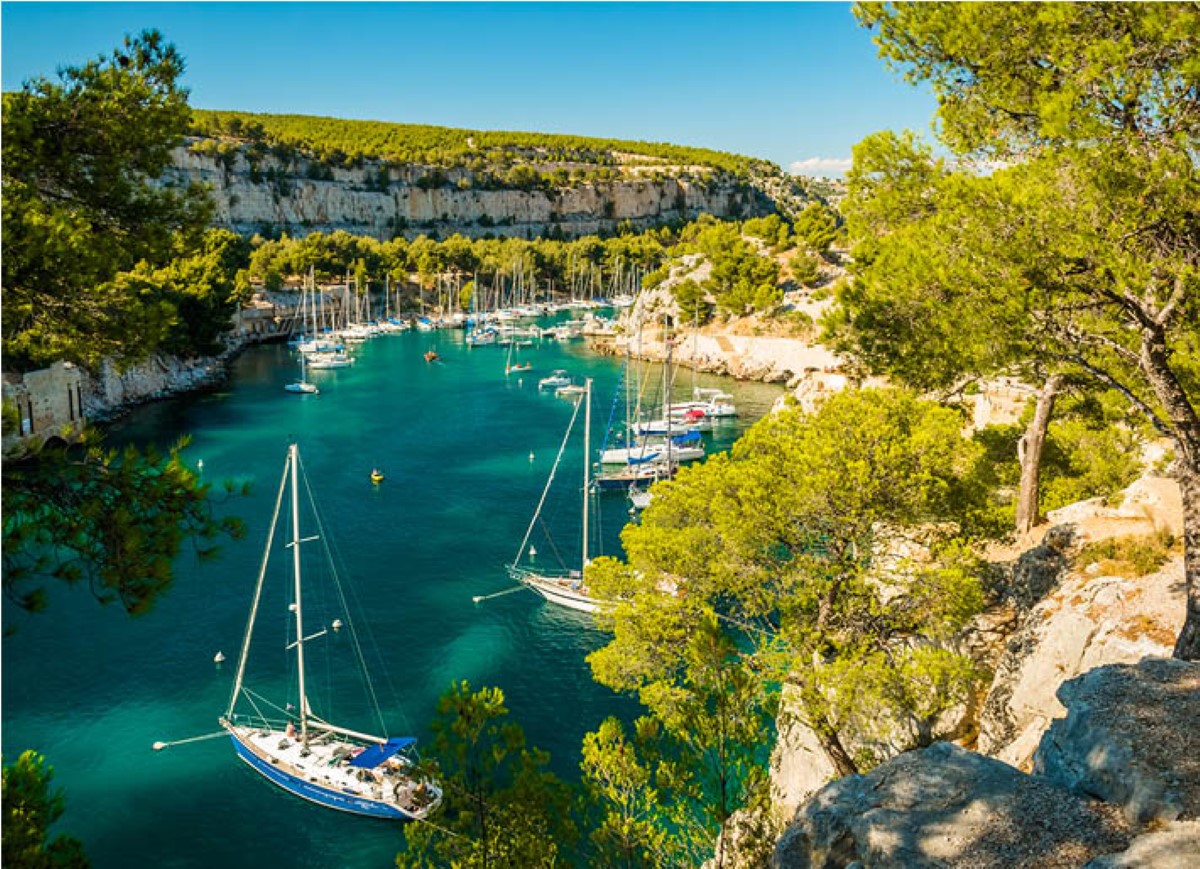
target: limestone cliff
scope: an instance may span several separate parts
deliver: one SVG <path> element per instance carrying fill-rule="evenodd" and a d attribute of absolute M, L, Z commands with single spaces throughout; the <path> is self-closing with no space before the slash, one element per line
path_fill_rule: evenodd
<path fill-rule="evenodd" d="M 978 755 L 947 745 L 901 755 L 867 775 L 831 783 L 836 775 L 803 725 L 782 728 L 772 767 L 773 795 L 777 811 L 794 819 L 776 852 L 776 867 L 850 865 L 919 866 L 1046 865 L 1081 865 L 1101 853 L 1094 866 L 1183 866 L 1200 854 L 1200 828 L 1195 823 L 1200 777 L 1195 763 L 1196 667 L 1167 659 L 1184 611 L 1182 558 L 1175 556 L 1149 575 L 1126 577 L 1116 563 L 1079 561 L 1080 546 L 1111 538 L 1180 534 L 1181 514 L 1177 483 L 1167 478 L 1147 476 L 1130 485 L 1120 506 L 1109 507 L 1099 498 L 1050 513 L 1052 528 L 1016 547 L 996 604 L 976 632 L 981 661 L 995 673 L 979 718 Z M 1075 793 L 1053 797 L 1054 811 L 1030 812 L 1020 807 L 1048 785 Z M 1123 811 L 1126 832 L 1107 808 L 1085 825 L 1089 810 L 1077 800 L 1099 800 Z M 1140 834 L 1128 851 L 1118 839 Z M 890 782 L 905 782 L 904 792 L 889 792 Z M 1044 839 L 1036 854 L 1021 849 Z M 1165 854 L 1184 855 L 1178 862 L 1158 859 Z M 1066 815 L 1077 808 L 1085 811 L 1073 822 Z"/>
<path fill-rule="evenodd" d="M 246 235 L 267 230 L 285 231 L 294 236 L 316 231 L 343 231 L 387 240 L 396 236 L 437 235 L 536 237 L 546 235 L 568 237 L 611 232 L 623 225 L 639 231 L 677 219 L 690 220 L 705 212 L 723 218 L 762 216 L 776 210 L 772 198 L 750 184 L 716 172 L 624 176 L 617 180 L 548 189 L 500 189 L 476 187 L 470 171 L 411 165 L 397 167 L 366 160 L 359 168 L 331 168 L 324 165 L 315 173 L 306 161 L 284 163 L 269 154 L 250 161 L 245 150 L 220 153 L 195 147 L 204 140 L 191 139 L 173 152 L 174 165 L 164 180 L 170 184 L 203 183 L 211 188 L 216 204 L 215 224 Z"/>

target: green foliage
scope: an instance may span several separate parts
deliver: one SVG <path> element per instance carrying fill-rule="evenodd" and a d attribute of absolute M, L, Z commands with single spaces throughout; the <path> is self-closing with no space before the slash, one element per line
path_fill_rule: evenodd
<path fill-rule="evenodd" d="M 1142 470 L 1139 454 L 1139 439 L 1136 433 L 1127 428 L 1105 425 L 1076 417 L 1057 421 L 1051 424 L 1043 461 L 1043 485 L 1041 489 L 1042 510 L 1053 510 L 1078 501 L 1100 496 L 1108 498 L 1116 495 L 1137 478 Z"/>
<path fill-rule="evenodd" d="M 718 222 L 714 220 L 699 220 L 685 228 L 680 239 L 705 256 L 712 266 L 711 274 L 701 285 L 702 289 L 714 299 L 718 310 L 730 315 L 739 316 L 758 311 L 769 311 L 782 300 L 782 291 L 778 288 L 779 266 L 774 260 L 759 253 L 753 244 L 742 238 L 737 224 Z"/>
<path fill-rule="evenodd" d="M 791 237 L 790 229 L 787 223 L 776 213 L 765 217 L 748 220 L 741 225 L 743 234 L 763 240 L 773 252 L 780 252 L 788 247 Z"/>
<path fill-rule="evenodd" d="M 386 242 L 338 231 L 329 234 L 316 232 L 297 240 L 284 236 L 276 240 L 253 237 L 247 275 L 271 289 L 282 289 L 287 276 L 295 278 L 308 274 L 310 267 L 318 281 L 341 281 L 362 263 L 376 290 L 381 276 L 389 275 L 394 286 L 407 282 L 413 273 L 427 290 L 435 284 L 438 275 L 453 272 L 476 275 L 475 291 L 486 294 L 499 284 L 509 285 L 521 274 L 526 285 L 551 286 L 561 291 L 588 285 L 609 285 L 612 276 L 628 277 L 630 268 L 656 269 L 667 256 L 662 233 L 650 232 L 641 235 L 601 239 L 592 235 L 570 241 L 544 239 L 469 239 L 457 233 L 441 241 L 422 235 L 411 241 L 399 238 Z"/>
<path fill-rule="evenodd" d="M 986 177 L 950 172 L 911 145 L 867 140 L 856 154 L 847 213 L 888 218 L 874 232 L 861 224 L 856 234 L 868 259 L 863 292 L 880 299 L 889 267 L 896 272 L 893 291 L 923 271 L 919 292 L 928 300 L 910 318 L 971 310 L 995 349 L 981 359 L 989 365 L 1041 362 L 1106 387 L 1116 387 L 1161 422 L 1187 412 L 1162 406 L 1187 403 L 1200 385 L 1200 292 L 1195 250 L 1200 228 L 1200 180 L 1194 170 L 1194 143 L 1200 131 L 1194 96 L 1200 77 L 1193 44 L 1200 33 L 1200 11 L 1190 4 L 861 4 L 855 14 L 878 31 L 881 51 L 913 79 L 930 81 L 939 97 L 942 140 L 964 156 L 1021 158 Z M 879 333 L 884 321 L 867 302 L 865 327 Z M 1142 352 L 1143 340 L 1169 347 L 1165 356 Z"/>
<path fill-rule="evenodd" d="M 134 295 L 157 300 L 157 309 L 169 314 L 169 325 L 156 344 L 157 348 L 178 356 L 215 355 L 222 349 L 221 337 L 229 331 L 232 316 L 249 297 L 249 285 L 244 281 L 239 285 L 236 277 L 248 259 L 249 243 L 229 230 L 208 230 L 194 254 L 180 248 L 177 257 L 161 268 L 155 270 L 143 262 L 129 272 L 118 275 L 114 282 L 124 295 Z"/>
<path fill-rule="evenodd" d="M 701 286 L 691 279 L 679 282 L 672 289 L 673 295 L 679 307 L 681 321 L 690 324 L 702 324 L 707 323 L 711 316 L 711 308 L 707 301 L 707 293 Z"/>
<path fill-rule="evenodd" d="M 163 456 L 150 447 L 142 451 L 131 445 L 120 451 L 101 449 L 94 435 L 81 447 L 46 446 L 23 457 L 8 457 L 2 466 L 5 507 L 3 522 L 3 586 L 6 597 L 30 612 L 43 609 L 47 601 L 46 580 L 85 584 L 101 603 L 117 602 L 132 615 L 144 614 L 173 580 L 173 561 L 186 541 L 191 543 L 198 558 L 214 557 L 219 536 L 240 537 L 244 529 L 239 519 L 213 517 L 208 496 L 209 488 L 179 457 L 186 440 Z"/>
<path fill-rule="evenodd" d="M 578 835 L 570 814 L 571 790 L 545 768 L 550 756 L 535 748 L 527 748 L 522 728 L 509 720 L 502 690 L 486 687 L 474 692 L 465 681 L 455 684 L 438 700 L 437 717 L 431 726 L 435 735 L 433 750 L 434 761 L 427 770 L 441 782 L 445 797 L 433 824 L 410 824 L 405 827 L 405 850 L 397 856 L 397 867 L 553 866 L 561 862 Z"/>
<path fill-rule="evenodd" d="M 843 741 L 869 744 L 882 737 L 914 745 L 929 741 L 937 717 L 956 703 L 981 675 L 950 641 L 983 604 L 977 567 L 966 543 L 984 509 L 984 495 L 971 478 L 981 450 L 962 436 L 958 414 L 898 391 L 839 393 L 810 417 L 793 408 L 762 419 L 736 444 L 733 453 L 681 471 L 674 481 L 657 486 L 655 502 L 622 534 L 627 563 L 600 558 L 589 567 L 588 584 L 604 599 L 621 601 L 609 616 L 614 640 L 589 658 L 596 679 L 619 690 L 635 690 L 670 735 L 700 741 L 722 734 L 724 749 L 705 748 L 729 762 L 750 756 L 763 740 L 751 724 L 756 715 L 768 719 L 784 682 L 794 689 L 796 713 L 815 729 L 825 748 L 845 772 L 857 768 Z M 719 694 L 738 698 L 736 710 L 710 705 Z M 699 724 L 699 708 L 710 717 L 710 727 Z M 905 553 L 917 541 L 921 555 Z"/>
<path fill-rule="evenodd" d="M 1174 139 L 1188 134 L 1198 77 L 1194 41 L 1200 29 L 1200 14 L 1192 3 L 1122 4 L 1087 2 L 1072 4 L 995 4 L 964 6 L 943 3 L 929 9 L 914 3 L 859 3 L 854 10 L 861 23 L 876 30 L 881 54 L 912 82 L 929 82 L 938 97 L 942 138 L 960 154 L 980 150 L 1004 158 L 1048 145 L 1100 143 L 1138 133 L 1145 139 Z"/>
<path fill-rule="evenodd" d="M 657 727 L 651 718 L 640 719 L 635 727 L 635 740 L 631 743 L 618 719 L 608 718 L 593 732 L 584 736 L 582 755 L 583 786 L 585 798 L 596 817 L 590 836 L 600 858 L 592 862 L 627 867 L 657 867 L 677 863 L 680 855 L 678 842 L 662 824 L 665 819 L 659 791 L 653 786 L 656 778 L 653 763 L 656 746 Z M 651 760 L 644 760 L 639 755 L 650 754 Z"/>
<path fill-rule="evenodd" d="M 711 855 L 714 843 L 736 809 L 763 806 L 767 799 L 767 769 L 776 706 L 774 697 L 743 663 L 732 637 L 720 629 L 712 616 L 693 626 L 679 619 L 681 612 L 649 605 L 639 609 L 636 645 L 649 661 L 666 658 L 663 671 L 639 661 L 620 661 L 631 649 L 619 639 L 589 657 L 596 680 L 620 690 L 635 690 L 652 715 L 638 723 L 637 746 L 630 746 L 610 728 L 588 736 L 584 746 L 606 738 L 609 750 L 619 757 L 585 755 L 585 781 L 595 797 L 597 766 L 604 761 L 626 764 L 625 789 L 618 794 L 600 793 L 600 804 L 607 810 L 596 834 L 618 842 L 622 852 L 669 854 L 674 861 L 696 866 Z M 674 653 L 658 645 L 667 637 L 653 634 L 665 629 L 678 644 Z M 655 808 L 635 814 L 632 809 L 649 806 Z"/>
<path fill-rule="evenodd" d="M 788 267 L 794 280 L 799 284 L 806 286 L 810 286 L 818 282 L 820 278 L 820 258 L 807 251 L 797 251 L 788 261 Z"/>
<path fill-rule="evenodd" d="M 191 131 L 199 135 L 232 137 L 284 145 L 314 156 L 332 166 L 358 166 L 365 158 L 470 170 L 481 182 L 531 188 L 567 181 L 574 184 L 618 176 L 616 153 L 635 155 L 634 164 L 662 163 L 664 168 L 702 166 L 740 178 L 755 174 L 780 175 L 778 167 L 761 160 L 711 150 L 660 143 L 639 142 L 539 133 L 465 130 L 431 126 L 337 119 L 312 116 L 216 112 L 196 109 L 192 113 Z M 580 174 L 559 172 L 562 163 L 587 165 Z M 510 170 L 519 167 L 519 176 L 506 177 Z"/>
<path fill-rule="evenodd" d="M 793 229 L 794 235 L 801 240 L 815 253 L 824 254 L 837 236 L 838 228 L 838 214 L 824 203 L 812 203 L 796 218 Z"/>
<path fill-rule="evenodd" d="M 156 31 L 149 31 L 127 40 L 113 55 L 61 70 L 59 84 L 40 77 L 25 83 L 21 90 L 3 94 L 3 305 L 4 364 L 7 369 L 29 370 L 62 358 L 93 366 L 101 357 L 136 358 L 152 349 L 168 327 L 170 315 L 143 280 L 123 281 L 116 276 L 145 262 L 151 267 L 163 265 L 175 254 L 178 237 L 196 239 L 212 213 L 206 195 L 199 189 L 148 185 L 145 179 L 158 177 L 170 162 L 170 150 L 180 139 L 189 117 L 185 91 L 177 85 L 184 60 Z"/>
<path fill-rule="evenodd" d="M 1086 544 L 1075 558 L 1075 564 L 1081 569 L 1097 564 L 1105 575 L 1119 575 L 1135 578 L 1149 575 L 1159 570 L 1179 547 L 1178 542 L 1172 535 L 1163 533 L 1158 535 L 1132 536 L 1105 539 Z"/>
<path fill-rule="evenodd" d="M 89 863 L 78 840 L 64 834 L 47 841 L 49 830 L 64 812 L 64 801 L 60 792 L 52 792 L 50 786 L 53 776 L 53 769 L 45 765 L 45 757 L 33 751 L 24 751 L 16 762 L 3 766 L 2 809 L 2 846 L 4 853 L 4 865 L 16 869 L 84 869 Z"/>
<path fill-rule="evenodd" d="M 1137 418 L 1132 417 L 1119 394 L 1110 392 L 1098 396 L 1089 394 L 1069 394 L 1059 401 L 1055 418 L 1048 427 L 1042 462 L 1039 511 L 1044 513 L 1088 498 L 1116 496 L 1141 474 L 1140 444 L 1146 435 Z M 1015 461 L 1019 443 L 1033 414 L 1032 401 L 1020 419 L 1014 424 L 988 426 L 975 434 L 975 440 L 986 451 L 977 468 L 979 484 L 989 490 L 1016 490 L 1021 470 Z M 1006 522 L 1012 517 L 1012 503 L 994 508 L 997 521 Z"/>
<path fill-rule="evenodd" d="M 1195 4 L 1078 4 L 860 4 L 855 10 L 861 21 L 877 30 L 881 52 L 913 81 L 930 82 L 939 101 L 939 136 L 967 167 L 950 173 L 927 158 L 906 162 L 874 146 L 875 172 L 856 163 L 854 173 L 862 180 L 860 214 L 881 211 L 901 218 L 878 232 L 858 231 L 872 257 L 846 320 L 858 332 L 881 334 L 889 291 L 897 291 L 905 309 L 937 319 L 942 296 L 950 296 L 949 313 L 972 316 L 966 359 L 1088 383 L 1096 390 L 1115 389 L 1174 441 L 1185 500 L 1200 488 L 1200 428 L 1195 397 L 1200 391 L 1200 175 L 1195 170 L 1200 118 L 1196 108 L 1200 11 Z M 1175 652 L 1183 658 L 1200 658 L 1200 570 L 1195 552 L 1188 555 L 1189 614 Z M 972 162 L 1000 157 L 1005 167 L 986 175 L 967 172 Z M 889 258 L 901 266 L 890 281 L 883 263 Z"/>

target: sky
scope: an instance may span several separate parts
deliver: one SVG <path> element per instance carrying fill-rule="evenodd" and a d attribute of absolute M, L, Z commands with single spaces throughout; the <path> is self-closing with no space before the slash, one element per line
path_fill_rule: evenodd
<path fill-rule="evenodd" d="M 930 92 L 907 84 L 879 58 L 869 31 L 857 25 L 848 2 L 697 3 L 237 2 L 55 3 L 6 1 L 0 4 L 0 63 L 4 91 L 110 52 L 128 34 L 155 27 L 180 50 L 188 65 L 183 79 L 192 106 L 206 109 L 315 115 L 488 130 L 543 132 L 691 145 L 761 158 L 797 173 L 836 175 L 848 168 L 853 144 L 881 129 L 928 131 L 937 104 Z"/>

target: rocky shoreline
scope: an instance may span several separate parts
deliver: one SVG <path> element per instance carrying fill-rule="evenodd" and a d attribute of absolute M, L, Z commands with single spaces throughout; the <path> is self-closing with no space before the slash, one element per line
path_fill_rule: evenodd
<path fill-rule="evenodd" d="M 216 356 L 184 359 L 164 354 L 155 354 L 122 370 L 108 360 L 103 363 L 99 372 L 83 372 L 82 400 L 86 417 L 92 422 L 109 422 L 122 416 L 141 405 L 211 388 L 224 381 L 228 373 L 228 364 L 247 347 L 262 342 L 239 339 L 230 343 L 226 350 Z"/>

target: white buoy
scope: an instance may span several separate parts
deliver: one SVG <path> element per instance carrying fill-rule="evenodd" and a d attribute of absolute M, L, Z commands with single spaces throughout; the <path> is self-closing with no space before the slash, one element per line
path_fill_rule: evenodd
<path fill-rule="evenodd" d="M 528 553 L 529 557 L 532 558 L 536 557 L 537 551 L 535 547 L 531 545 L 529 548 Z"/>
<path fill-rule="evenodd" d="M 215 655 L 213 659 L 215 663 L 222 663 L 225 659 L 225 657 L 221 651 L 218 651 Z"/>
<path fill-rule="evenodd" d="M 343 625 L 341 620 L 336 618 L 332 621 L 331 626 L 334 631 L 340 630 Z"/>
<path fill-rule="evenodd" d="M 203 470 L 203 468 L 204 464 L 202 459 L 201 459 L 197 461 L 197 466 L 198 470 Z"/>
<path fill-rule="evenodd" d="M 529 461 L 532 462 L 535 460 L 535 456 L 534 452 L 531 451 L 529 454 Z"/>

